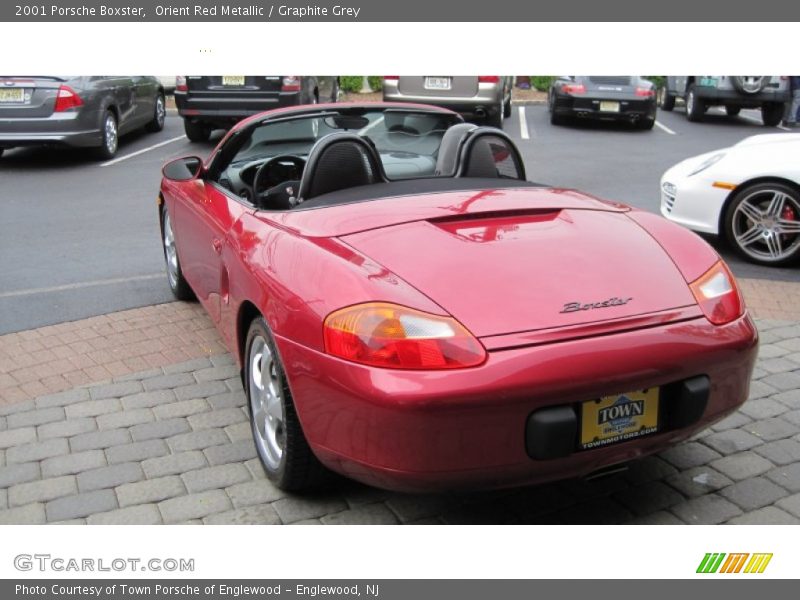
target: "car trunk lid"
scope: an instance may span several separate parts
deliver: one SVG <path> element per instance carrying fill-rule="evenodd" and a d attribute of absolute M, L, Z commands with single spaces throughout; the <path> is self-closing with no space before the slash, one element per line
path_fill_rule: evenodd
<path fill-rule="evenodd" d="M 478 337 L 497 336 L 528 331 L 576 327 L 613 320 L 618 321 L 696 304 L 682 274 L 655 240 L 622 212 L 553 206 L 532 210 L 448 216 L 399 224 L 343 236 L 341 240 L 379 263 L 421 291 L 456 318 Z M 671 319 L 685 313 L 673 310 Z"/>
<path fill-rule="evenodd" d="M 0 76 L 0 119 L 37 118 L 46 118 L 53 114 L 58 90 L 67 80 L 61 77 L 21 76 L 10 77 Z"/>
<path fill-rule="evenodd" d="M 200 97 L 206 96 L 211 97 L 234 91 L 240 94 L 248 94 L 257 95 L 263 93 L 274 93 L 282 91 L 283 76 L 260 76 L 228 75 L 226 76 L 186 76 L 186 85 L 193 96 Z"/>

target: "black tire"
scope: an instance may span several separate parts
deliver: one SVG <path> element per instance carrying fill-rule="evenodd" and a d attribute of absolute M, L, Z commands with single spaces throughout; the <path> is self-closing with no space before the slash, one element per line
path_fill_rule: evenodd
<path fill-rule="evenodd" d="M 790 221 L 800 223 L 800 190 L 778 182 L 768 182 L 743 186 L 736 191 L 725 211 L 723 227 L 726 239 L 739 255 L 750 262 L 770 266 L 787 266 L 800 262 L 800 233 L 777 234 L 780 238 L 780 246 L 768 244 L 768 239 L 775 239 L 762 234 L 755 225 L 757 220 L 765 215 L 753 212 L 752 218 L 748 212 L 739 208 L 746 202 L 755 207 L 762 213 L 776 193 L 784 195 L 784 206 L 789 206 L 795 218 Z M 751 230 L 754 234 L 748 243 L 741 243 Z M 782 253 L 775 256 L 769 249 L 781 248 Z M 766 223 L 767 229 L 775 224 Z"/>
<path fill-rule="evenodd" d="M 503 105 L 503 117 L 507 119 L 511 117 L 512 111 L 511 94 L 510 92 L 507 99 Z"/>
<path fill-rule="evenodd" d="M 550 112 L 550 122 L 552 125 L 561 126 L 567 124 L 567 117 L 563 115 L 558 113 L 554 110 Z"/>
<path fill-rule="evenodd" d="M 205 142 L 209 140 L 212 131 L 210 127 L 202 123 L 195 122 L 188 119 L 184 119 L 184 127 L 187 138 L 192 142 Z"/>
<path fill-rule="evenodd" d="M 655 123 L 655 119 L 646 118 L 644 119 L 640 119 L 635 122 L 635 128 L 639 130 L 652 130 Z"/>
<path fill-rule="evenodd" d="M 4 148 L 0 148 L 0 158 L 2 157 L 5 150 Z"/>
<path fill-rule="evenodd" d="M 658 95 L 658 105 L 660 109 L 665 111 L 670 112 L 674 109 L 676 98 L 674 95 L 670 94 L 666 87 L 661 87 L 663 88 L 659 88 Z"/>
<path fill-rule="evenodd" d="M 329 480 L 331 475 L 321 464 L 310 449 L 299 421 L 286 375 L 272 335 L 263 318 L 259 316 L 250 325 L 246 339 L 244 355 L 244 379 L 252 433 L 259 458 L 267 476 L 276 486 L 284 490 L 298 492 L 318 488 Z M 279 402 L 281 414 L 275 425 L 264 407 L 264 391 L 259 389 L 259 381 L 262 388 L 266 387 L 273 402 Z M 265 435 L 259 427 L 261 419 L 265 421 L 263 427 L 275 426 L 275 445 L 280 448 L 280 456 L 273 455 Z M 271 380 L 264 382 L 264 374 L 263 368 Z M 254 377 L 254 367 L 259 370 Z M 262 417 L 257 424 L 257 416 Z"/>
<path fill-rule="evenodd" d="M 726 106 L 725 109 L 728 116 L 734 117 L 739 115 L 741 110 L 741 107 L 737 106 Z"/>
<path fill-rule="evenodd" d="M 503 125 L 504 115 L 504 108 L 502 98 L 500 102 L 495 108 L 494 112 L 488 114 L 486 118 L 486 122 L 489 126 L 497 128 L 502 129 Z"/>
<path fill-rule="evenodd" d="M 110 160 L 117 154 L 119 140 L 118 127 L 118 122 L 116 116 L 113 111 L 108 110 L 104 115 L 101 125 L 101 145 L 95 149 L 95 156 L 100 160 Z"/>
<path fill-rule="evenodd" d="M 761 106 L 762 120 L 763 124 L 768 127 L 775 127 L 781 124 L 784 111 L 784 105 L 781 103 L 766 103 Z"/>
<path fill-rule="evenodd" d="M 162 208 L 161 219 L 161 236 L 167 274 L 168 284 L 173 295 L 177 300 L 184 301 L 192 301 L 196 299 L 195 294 L 186 280 L 183 275 L 178 254 L 176 240 L 171 225 L 171 220 L 165 204 Z M 170 266 L 171 256 L 174 256 L 174 264 Z M 174 255 L 170 251 L 170 244 Z"/>
<path fill-rule="evenodd" d="M 145 127 L 146 131 L 154 133 L 162 131 L 164 127 L 166 112 L 165 98 L 163 94 L 159 94 L 154 105 L 153 118 Z"/>
<path fill-rule="evenodd" d="M 685 99 L 687 119 L 691 122 L 697 122 L 702 120 L 705 113 L 706 107 L 702 99 L 697 97 L 694 84 L 690 84 L 687 89 Z"/>

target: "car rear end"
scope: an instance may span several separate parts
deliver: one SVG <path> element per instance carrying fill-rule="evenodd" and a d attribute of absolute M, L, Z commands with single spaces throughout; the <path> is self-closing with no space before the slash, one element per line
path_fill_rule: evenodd
<path fill-rule="evenodd" d="M 184 118 L 215 127 L 227 128 L 247 117 L 268 110 L 302 104 L 304 100 L 303 80 L 298 76 L 234 76 L 177 76 L 174 97 L 179 114 Z"/>
<path fill-rule="evenodd" d="M 384 76 L 383 100 L 393 102 L 407 102 L 421 104 L 430 104 L 443 107 L 454 111 L 469 119 L 484 119 L 499 115 L 502 117 L 505 89 L 505 78 L 501 76 Z"/>
<path fill-rule="evenodd" d="M 89 78 L 81 77 L 38 76 L 0 76 L 0 147 L 5 149 L 19 146 L 60 145 L 86 147 L 99 145 L 101 140 L 99 115 L 92 95 L 87 88 Z"/>
<path fill-rule="evenodd" d="M 757 108 L 762 107 L 764 103 L 784 103 L 790 99 L 789 80 L 787 76 L 729 76 L 708 75 L 694 77 L 693 83 L 696 95 L 707 105 L 721 105 L 742 108 Z"/>
<path fill-rule="evenodd" d="M 560 83 L 555 98 L 554 110 L 556 114 L 572 117 L 607 120 L 623 120 L 633 122 L 656 119 L 656 90 L 651 82 L 637 77 L 625 76 L 590 76 Z"/>
<path fill-rule="evenodd" d="M 386 270 L 381 279 L 395 277 L 413 286 L 442 309 L 428 314 L 382 303 L 350 306 L 326 318 L 324 352 L 280 337 L 278 343 L 304 430 L 317 456 L 331 468 L 372 485 L 409 491 L 514 486 L 584 475 L 661 450 L 687 438 L 737 409 L 746 399 L 757 350 L 757 333 L 729 271 L 710 247 L 689 232 L 655 216 L 600 202 L 581 205 L 570 191 L 513 190 L 482 195 L 437 196 L 441 216 L 340 235 L 336 243 Z M 391 200 L 382 200 L 382 209 L 391 213 Z"/>

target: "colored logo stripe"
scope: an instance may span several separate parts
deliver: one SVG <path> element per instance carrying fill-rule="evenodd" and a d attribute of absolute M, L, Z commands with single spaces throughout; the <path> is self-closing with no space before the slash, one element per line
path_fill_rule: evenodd
<path fill-rule="evenodd" d="M 696 571 L 698 573 L 716 573 L 727 574 L 740 573 L 744 567 L 744 573 L 763 573 L 770 561 L 773 555 L 772 553 L 758 553 L 754 554 L 744 553 L 706 553 Z"/>

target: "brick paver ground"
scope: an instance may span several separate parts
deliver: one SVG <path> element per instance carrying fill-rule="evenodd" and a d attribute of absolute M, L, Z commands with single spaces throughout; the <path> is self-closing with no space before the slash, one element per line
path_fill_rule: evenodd
<path fill-rule="evenodd" d="M 145 308 L 0 337 L 0 523 L 265 523 L 377 523 L 800 523 L 800 310 L 797 284 L 741 281 L 761 333 L 761 347 L 750 398 L 740 411 L 684 444 L 633 464 L 625 474 L 594 481 L 574 480 L 519 490 L 481 493 L 420 496 L 385 492 L 340 479 L 326 491 L 303 497 L 284 493 L 267 482 L 255 454 L 237 370 L 199 306 L 177 303 Z M 783 320 L 762 318 L 778 314 Z"/>

